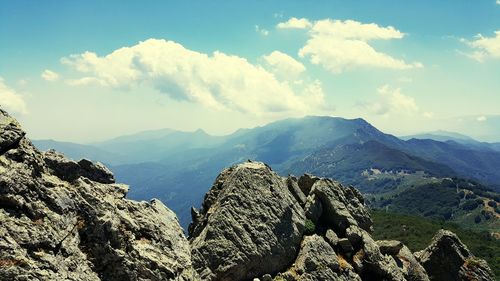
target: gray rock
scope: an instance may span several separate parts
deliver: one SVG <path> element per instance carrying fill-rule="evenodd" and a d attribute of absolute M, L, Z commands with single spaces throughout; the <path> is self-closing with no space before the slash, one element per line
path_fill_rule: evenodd
<path fill-rule="evenodd" d="M 307 197 L 306 203 L 304 208 L 306 217 L 316 224 L 322 215 L 323 209 L 321 201 L 317 199 L 315 195 L 311 195 Z"/>
<path fill-rule="evenodd" d="M 337 235 L 333 230 L 329 229 L 328 229 L 325 234 L 325 239 L 332 247 L 336 247 L 339 241 L 339 239 Z"/>
<path fill-rule="evenodd" d="M 297 180 L 295 177 L 289 176 L 286 180 L 286 182 L 288 189 L 290 192 L 299 203 L 302 206 L 304 206 L 306 202 L 306 197 L 298 185 Z"/>
<path fill-rule="evenodd" d="M 64 180 L 54 174 L 52 168 L 47 166 L 44 156 L 25 138 L 21 127 L 4 112 L 0 111 L 2 147 L 4 149 L 0 154 L 0 280 L 199 280 L 191 264 L 191 256 L 188 242 L 174 214 L 160 202 L 155 200 L 149 203 L 124 200 L 128 187 L 120 184 L 104 184 L 96 182 L 94 177 L 79 177 L 71 181 Z M 87 170 L 101 177 L 100 171 L 106 171 L 102 167 L 88 165 Z M 58 162 L 67 163 L 71 161 L 57 156 Z"/>
<path fill-rule="evenodd" d="M 203 280 L 248 280 L 268 273 L 275 274 L 286 269 L 293 261 L 299 248 L 304 229 L 305 219 L 304 211 L 289 191 L 283 179 L 262 163 L 254 162 L 247 162 L 224 170 L 217 178 L 212 188 L 206 195 L 200 211 L 201 219 L 197 222 L 190 226 L 190 239 L 194 266 Z"/>
<path fill-rule="evenodd" d="M 392 257 L 399 260 L 402 267 L 402 271 L 404 275 L 407 280 L 422 281 L 428 281 L 429 278 L 425 269 L 418 261 L 408 248 L 403 244 L 399 252 Z M 396 248 L 391 248 L 394 249 Z"/>
<path fill-rule="evenodd" d="M 320 180 L 320 178 L 306 173 L 299 178 L 298 183 L 299 187 L 302 191 L 305 196 L 308 196 L 310 192 L 312 187 L 316 181 Z"/>
<path fill-rule="evenodd" d="M 360 228 L 355 226 L 351 226 L 351 228 L 359 228 L 356 230 L 354 229 L 350 230 L 354 233 L 361 233 L 361 240 L 362 258 L 358 258 L 362 260 L 363 266 L 361 267 L 364 275 L 375 276 L 382 280 L 405 280 L 404 275 L 401 269 L 396 262 L 396 260 L 389 256 L 382 254 L 377 244 L 369 234 L 369 233 L 364 230 Z"/>
<path fill-rule="evenodd" d="M 358 226 L 367 231 L 371 231 L 373 223 L 369 214 L 363 203 L 358 198 L 351 188 L 346 188 L 339 183 L 328 179 L 321 179 L 315 182 L 310 192 L 310 194 L 315 196 L 322 204 L 323 211 L 322 216 L 328 224 L 328 226 L 332 227 L 337 234 L 343 235 L 348 227 L 352 225 Z"/>
<path fill-rule="evenodd" d="M 0 152 L 2 154 L 14 146 L 25 136 L 25 132 L 21 128 L 16 120 L 8 115 L 7 113 L 0 108 Z"/>
<path fill-rule="evenodd" d="M 494 280 L 492 272 L 485 261 L 475 258 L 467 248 L 454 233 L 444 230 L 440 230 L 433 238 L 430 245 L 425 249 L 415 254 L 417 258 L 426 270 L 431 280 Z M 477 279 L 468 279 L 474 275 Z"/>
<path fill-rule="evenodd" d="M 392 240 L 380 240 L 375 242 L 377 243 L 377 244 L 381 252 L 381 253 L 394 256 L 398 254 L 403 247 L 404 246 L 400 241 Z"/>
<path fill-rule="evenodd" d="M 322 237 L 315 234 L 312 236 L 305 236 L 301 244 L 301 248 L 294 264 L 287 272 L 281 275 L 286 280 L 339 280 L 361 280 L 359 276 L 352 271 L 352 267 L 346 268 L 342 268 L 336 253 L 333 249 Z"/>
<path fill-rule="evenodd" d="M 114 176 L 110 170 L 100 163 L 94 163 L 88 160 L 83 159 L 78 162 L 73 161 L 66 158 L 61 154 L 53 150 L 50 150 L 43 153 L 44 160 L 46 165 L 50 170 L 51 173 L 66 181 L 74 181 L 81 177 L 85 177 L 94 181 L 102 183 L 115 183 Z"/>

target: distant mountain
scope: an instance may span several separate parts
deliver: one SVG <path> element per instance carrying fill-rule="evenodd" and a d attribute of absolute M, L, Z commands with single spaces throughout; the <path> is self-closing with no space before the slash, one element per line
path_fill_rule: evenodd
<path fill-rule="evenodd" d="M 460 143 L 464 142 L 466 143 L 473 142 L 477 142 L 476 140 L 468 136 L 461 134 L 453 132 L 450 132 L 442 130 L 436 130 L 438 131 L 434 131 L 426 133 L 411 135 L 399 137 L 404 140 L 409 140 L 413 138 L 416 139 L 429 139 L 443 142 L 450 141 L 455 141 Z"/>
<path fill-rule="evenodd" d="M 178 213 L 182 225 L 186 226 L 190 220 L 189 205 L 198 206 L 204 194 L 221 169 L 249 159 L 259 160 L 269 164 L 282 175 L 290 173 L 298 175 L 307 172 L 339 179 L 346 183 L 355 185 L 365 192 L 375 193 L 390 190 L 396 190 L 403 180 L 407 184 L 426 182 L 433 178 L 455 177 L 472 178 L 494 187 L 500 183 L 500 153 L 485 144 L 478 142 L 457 142 L 456 139 L 468 140 L 468 138 L 447 134 L 450 139 L 443 142 L 430 139 L 411 139 L 406 141 L 380 131 L 362 119 L 346 119 L 335 117 L 310 116 L 310 117 L 287 119 L 251 129 L 240 130 L 230 135 L 222 137 L 211 136 L 200 130 L 195 132 L 182 132 L 167 130 L 148 132 L 119 138 L 102 143 L 92 144 L 94 148 L 125 157 L 109 162 L 117 180 L 131 185 L 130 197 L 136 199 L 147 199 L 157 196 Z M 373 180 L 368 174 L 374 171 L 386 174 L 386 178 Z M 71 147 L 54 147 L 63 152 Z M 103 155 L 93 155 L 95 160 L 101 160 Z"/>
<path fill-rule="evenodd" d="M 422 140 L 433 140 L 443 142 L 457 143 L 466 145 L 470 148 L 471 147 L 478 149 L 487 150 L 491 150 L 500 151 L 500 143 L 495 143 L 481 142 L 474 139 L 468 136 L 462 134 L 440 130 L 431 132 L 413 135 L 405 136 L 400 137 L 400 139 L 405 140 L 417 139 Z"/>
<path fill-rule="evenodd" d="M 96 160 L 107 164 L 114 163 L 118 163 L 124 160 L 125 156 L 120 154 L 115 153 L 89 145 L 86 145 L 69 142 L 63 142 L 52 140 L 33 140 L 34 145 L 39 149 L 43 151 L 47 150 L 52 149 L 62 152 L 69 158 L 74 160 L 78 160 L 84 158 Z"/>

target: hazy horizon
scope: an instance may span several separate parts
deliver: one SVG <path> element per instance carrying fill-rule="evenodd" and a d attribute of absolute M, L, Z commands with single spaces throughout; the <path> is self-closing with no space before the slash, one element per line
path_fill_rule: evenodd
<path fill-rule="evenodd" d="M 182 2 L 153 1 L 146 6 L 136 2 L 107 1 L 103 2 L 16 1 L 3 3 L 0 12 L 0 38 L 9 38 L 0 44 L 0 104 L 20 121 L 33 139 L 50 139 L 83 143 L 99 141 L 143 131 L 164 128 L 186 131 L 201 129 L 212 135 L 227 135 L 241 128 L 251 128 L 286 118 L 310 115 L 323 115 L 347 118 L 363 118 L 383 132 L 400 136 L 442 130 L 460 133 L 484 141 L 500 141 L 500 15 L 500 2 L 492 0 L 478 1 L 407 1 L 398 4 L 392 1 L 326 2 L 282 1 L 246 3 L 242 1 Z"/>

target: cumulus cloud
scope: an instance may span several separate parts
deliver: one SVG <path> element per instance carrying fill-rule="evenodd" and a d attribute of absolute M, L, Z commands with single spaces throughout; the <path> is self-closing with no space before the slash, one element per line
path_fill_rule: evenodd
<path fill-rule="evenodd" d="M 419 109 L 414 98 L 401 93 L 401 89 L 397 88 L 393 89 L 389 85 L 385 85 L 377 89 L 377 91 L 379 98 L 377 101 L 371 102 L 366 102 L 358 103 L 357 105 L 365 109 L 373 114 L 380 115 L 387 115 L 391 113 L 410 114 L 414 114 L 418 113 L 420 109 Z M 424 112 L 423 116 L 428 118 L 432 117 L 432 113 Z"/>
<path fill-rule="evenodd" d="M 2 77 L 0 77 L 0 106 L 9 112 L 25 114 L 28 113 L 27 107 L 25 102 L 22 96 L 6 85 Z"/>
<path fill-rule="evenodd" d="M 288 20 L 289 21 L 279 23 L 277 24 L 277 28 L 280 29 L 307 29 L 311 27 L 313 25 L 312 24 L 308 19 L 304 18 L 300 18 L 300 19 L 293 17 Z"/>
<path fill-rule="evenodd" d="M 206 54 L 187 49 L 180 44 L 172 41 L 149 39 L 133 46 L 120 48 L 105 56 L 99 56 L 91 51 L 63 58 L 62 63 L 67 65 L 82 73 L 82 77 L 67 81 L 72 85 L 97 84 L 116 88 L 127 89 L 142 84 L 151 85 L 161 92 L 166 94 L 172 99 L 200 104 L 206 107 L 223 110 L 232 110 L 256 114 L 276 113 L 290 111 L 308 113 L 321 105 L 324 101 L 317 92 L 306 91 L 307 85 L 298 88 L 287 80 L 279 78 L 262 66 L 250 63 L 246 59 L 216 51 L 212 54 Z M 279 54 L 271 55 L 269 60 L 274 62 L 276 67 L 283 67 L 284 63 L 280 62 L 276 57 L 285 57 Z"/>
<path fill-rule="evenodd" d="M 346 70 L 363 66 L 396 69 L 404 69 L 421 68 L 424 64 L 417 62 L 409 63 L 401 59 L 395 58 L 387 54 L 377 51 L 370 45 L 370 41 L 377 40 L 382 40 L 401 39 L 406 35 L 392 26 L 382 27 L 374 23 L 367 24 L 351 20 L 337 20 L 327 19 L 311 22 L 306 19 L 301 19 L 291 18 L 289 21 L 278 24 L 278 28 L 296 28 L 307 29 L 310 37 L 304 47 L 299 50 L 299 57 L 309 58 L 310 62 L 322 66 L 333 73 L 340 73 Z"/>
<path fill-rule="evenodd" d="M 57 81 L 59 78 L 59 74 L 55 72 L 48 69 L 46 69 L 41 73 L 41 77 L 45 80 L 51 82 Z"/>
<path fill-rule="evenodd" d="M 469 53 L 464 53 L 469 57 L 477 61 L 482 62 L 489 58 L 500 59 L 500 30 L 497 30 L 494 36 L 490 37 L 486 37 L 480 34 L 476 35 L 475 39 L 471 40 L 463 39 L 462 37 L 461 41 L 469 46 L 473 51 Z"/>
<path fill-rule="evenodd" d="M 262 57 L 265 63 L 265 66 L 279 78 L 281 79 L 296 80 L 306 69 L 304 65 L 288 55 L 279 51 L 274 51 L 268 55 Z"/>

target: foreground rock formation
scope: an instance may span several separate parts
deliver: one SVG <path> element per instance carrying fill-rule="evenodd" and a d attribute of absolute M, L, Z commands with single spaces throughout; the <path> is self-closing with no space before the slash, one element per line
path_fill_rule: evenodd
<path fill-rule="evenodd" d="M 159 201 L 137 202 L 126 199 L 127 186 L 115 183 L 112 173 L 102 165 L 85 160 L 71 161 L 54 151 L 40 152 L 30 142 L 17 122 L 5 112 L 0 110 L 0 280 L 286 280 L 495 280 L 485 261 L 475 258 L 452 232 L 441 231 L 435 236 L 429 247 L 415 254 L 399 241 L 375 241 L 371 236 L 372 222 L 362 196 L 355 188 L 344 186 L 337 182 L 308 175 L 282 178 L 266 165 L 258 162 L 243 163 L 224 170 L 206 195 L 200 210 L 192 209 L 193 221 L 189 228 L 189 238 L 185 237 L 174 214 Z"/>
<path fill-rule="evenodd" d="M 25 138 L 25 134 L 17 122 L 0 109 L 0 280 L 193 280 L 197 278 L 191 264 L 190 248 L 175 215 L 159 201 L 137 202 L 125 199 L 128 187 L 114 182 L 111 172 L 102 166 L 85 160 L 74 162 L 52 151 L 41 153 Z"/>

